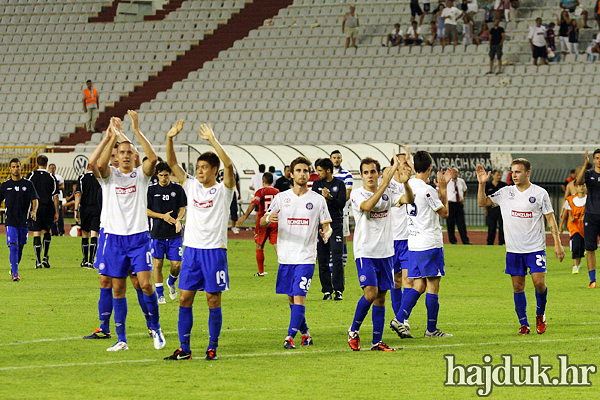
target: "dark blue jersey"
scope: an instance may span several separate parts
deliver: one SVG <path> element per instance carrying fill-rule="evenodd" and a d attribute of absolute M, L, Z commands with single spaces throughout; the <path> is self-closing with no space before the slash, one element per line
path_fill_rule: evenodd
<path fill-rule="evenodd" d="M 172 182 L 164 187 L 159 184 L 149 186 L 147 196 L 147 208 L 152 211 L 162 214 L 170 212 L 171 216 L 176 219 L 180 208 L 187 206 L 187 199 L 183 187 L 177 183 Z M 182 232 L 177 233 L 175 225 L 170 224 L 161 219 L 155 218 L 151 218 L 151 239 L 169 239 L 182 236 Z"/>
<path fill-rule="evenodd" d="M 596 172 L 594 168 L 586 170 L 584 174 L 584 179 L 587 189 L 587 196 L 585 208 L 585 214 L 600 214 L 600 174 Z"/>
<path fill-rule="evenodd" d="M 21 179 L 17 181 L 10 179 L 0 185 L 0 204 L 4 199 L 6 208 L 6 226 L 19 227 L 27 227 L 28 215 L 30 209 L 31 201 L 38 199 L 38 195 L 32 182 L 26 179 Z"/>
<path fill-rule="evenodd" d="M 343 181 L 337 178 L 333 178 L 330 182 L 320 179 L 313 182 L 312 190 L 322 195 L 323 188 L 327 188 L 333 198 L 326 200 L 329 212 L 333 223 L 342 223 L 343 219 L 343 212 L 346 201 L 346 187 Z"/>

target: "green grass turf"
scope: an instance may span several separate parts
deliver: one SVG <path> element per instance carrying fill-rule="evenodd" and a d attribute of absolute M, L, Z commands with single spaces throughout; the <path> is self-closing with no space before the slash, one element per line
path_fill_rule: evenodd
<path fill-rule="evenodd" d="M 167 347 L 160 351 L 154 350 L 133 290 L 128 289 L 129 311 L 127 326 L 130 351 L 111 353 L 105 351 L 115 340 L 81 340 L 98 326 L 97 303 L 99 294 L 97 272 L 79 268 L 80 256 L 79 238 L 53 238 L 51 250 L 51 269 L 35 270 L 31 240 L 26 247 L 20 271 L 22 282 L 13 283 L 6 272 L 9 268 L 7 249 L 0 251 L 3 272 L 0 282 L 0 399 L 76 399 L 199 398 L 204 395 L 232 399 L 340 399 L 401 397 L 419 399 L 459 399 L 476 397 L 473 387 L 445 387 L 446 367 L 444 354 L 455 354 L 457 364 L 480 363 L 485 354 L 491 354 L 498 365 L 501 354 L 513 354 L 515 364 L 529 363 L 528 355 L 540 354 L 543 363 L 555 366 L 550 376 L 557 376 L 557 354 L 569 354 L 571 364 L 597 363 L 600 344 L 597 290 L 587 289 L 588 280 L 584 265 L 579 275 L 572 275 L 570 258 L 562 264 L 548 257 L 548 331 L 543 335 L 517 336 L 518 322 L 515 315 L 510 279 L 504 275 L 504 247 L 446 246 L 446 277 L 441 281 L 439 327 L 455 336 L 449 339 L 422 339 L 426 321 L 424 298 L 420 299 L 410 320 L 415 340 L 400 340 L 386 325 L 392 317 L 391 305 L 388 299 L 384 342 L 399 349 L 395 353 L 353 352 L 348 348 L 346 332 L 361 294 L 353 261 L 347 265 L 347 287 L 342 302 L 323 302 L 316 274 L 307 301 L 307 318 L 315 343 L 313 347 L 287 351 L 282 347 L 289 320 L 289 308 L 285 297 L 274 293 L 276 274 L 275 254 L 270 246 L 266 249 L 266 278 L 255 278 L 254 242 L 238 240 L 229 241 L 230 290 L 223 295 L 223 327 L 217 361 L 207 362 L 203 358 L 208 339 L 207 309 L 202 292 L 197 295 L 194 309 L 195 321 L 192 337 L 193 361 L 165 362 L 161 360 L 178 347 L 177 327 L 178 303 L 172 301 L 160 306 L 162 327 L 166 334 Z M 490 398 L 600 398 L 600 377 L 591 374 L 592 387 L 495 387 Z M 535 326 L 535 298 L 529 277 L 526 289 L 530 322 Z M 361 329 L 363 347 L 368 348 L 372 331 L 370 314 Z"/>

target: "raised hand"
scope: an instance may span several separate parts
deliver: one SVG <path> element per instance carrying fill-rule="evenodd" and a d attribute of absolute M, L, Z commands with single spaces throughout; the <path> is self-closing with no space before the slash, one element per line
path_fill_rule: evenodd
<path fill-rule="evenodd" d="M 397 157 L 395 151 L 392 158 L 393 162 L 393 163 L 391 167 L 389 167 L 383 172 L 382 177 L 382 184 L 387 185 L 391 180 L 397 170 L 398 170 L 399 166 L 399 161 Z"/>
<path fill-rule="evenodd" d="M 590 151 L 586 150 L 585 154 L 585 158 L 584 162 L 586 166 L 587 165 L 589 161 L 589 152 Z"/>
<path fill-rule="evenodd" d="M 411 157 L 410 148 L 407 146 L 402 146 L 406 154 L 405 158 L 407 163 L 414 172 L 414 165 L 411 159 Z"/>
<path fill-rule="evenodd" d="M 133 110 L 128 110 L 127 112 L 129 116 L 131 119 L 132 125 L 132 129 L 134 132 L 139 131 L 139 118 L 137 112 Z"/>
<path fill-rule="evenodd" d="M 116 117 L 112 117 L 111 120 L 112 123 L 115 130 L 115 133 L 120 134 L 121 131 L 122 133 L 122 122 L 120 118 Z"/>
<path fill-rule="evenodd" d="M 409 167 L 408 167 L 405 166 L 400 169 L 399 179 L 399 183 L 403 183 L 407 182 L 410 178 L 412 173 L 412 169 Z"/>
<path fill-rule="evenodd" d="M 446 183 L 450 182 L 450 181 L 452 178 L 452 170 L 449 168 L 448 167 L 444 173 L 444 179 Z"/>
<path fill-rule="evenodd" d="M 491 171 L 486 173 L 484 167 L 480 165 L 479 164 L 476 168 L 476 173 L 478 181 L 481 184 L 485 183 L 488 181 L 491 174 Z"/>
<path fill-rule="evenodd" d="M 204 140 L 211 141 L 215 139 L 215 136 L 212 128 L 210 124 L 206 124 L 204 123 L 200 126 L 199 130 L 199 134 L 200 138 Z"/>
<path fill-rule="evenodd" d="M 175 125 L 168 131 L 167 136 L 167 137 L 172 138 L 176 136 L 182 129 L 183 128 L 184 120 L 178 120 Z"/>

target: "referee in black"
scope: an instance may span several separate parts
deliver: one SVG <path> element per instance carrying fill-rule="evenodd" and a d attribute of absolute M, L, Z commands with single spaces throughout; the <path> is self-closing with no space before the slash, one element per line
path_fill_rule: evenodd
<path fill-rule="evenodd" d="M 48 253 L 51 241 L 51 224 L 57 222 L 59 214 L 59 186 L 55 178 L 46 169 L 48 162 L 48 158 L 44 155 L 37 156 L 37 170 L 31 173 L 27 179 L 33 183 L 39 196 L 39 206 L 37 212 L 37 217 L 31 229 L 34 237 L 34 249 L 36 257 L 36 269 L 44 268 L 50 268 Z M 42 245 L 42 235 L 43 241 L 44 257 L 41 259 Z"/>
<path fill-rule="evenodd" d="M 319 277 L 324 295 L 323 300 L 330 300 L 334 291 L 334 300 L 342 300 L 342 295 L 345 283 L 343 261 L 343 251 L 344 247 L 343 236 L 343 212 L 346 201 L 346 188 L 343 181 L 333 176 L 333 162 L 328 158 L 318 159 L 315 165 L 319 179 L 313 183 L 312 190 L 322 195 L 326 200 L 329 212 L 332 220 L 331 225 L 333 232 L 331 237 L 327 243 L 324 243 L 320 235 L 317 246 L 317 256 L 319 267 Z M 332 264 L 332 269 L 329 268 L 330 260 Z"/>
<path fill-rule="evenodd" d="M 79 177 L 75 192 L 75 201 L 74 210 L 76 223 L 79 223 L 82 235 L 82 246 L 83 259 L 80 265 L 82 268 L 93 269 L 93 265 L 98 244 L 98 239 L 100 227 L 100 222 L 101 208 L 99 203 L 101 187 L 98 181 L 94 175 L 90 166 L 88 165 L 86 172 Z"/>

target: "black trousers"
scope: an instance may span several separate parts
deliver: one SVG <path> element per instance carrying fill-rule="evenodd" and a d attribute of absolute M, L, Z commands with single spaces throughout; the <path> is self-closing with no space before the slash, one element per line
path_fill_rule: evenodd
<path fill-rule="evenodd" d="M 505 243 L 502 217 L 500 207 L 489 207 L 488 210 L 488 214 L 486 218 L 488 228 L 487 243 L 489 245 L 493 245 L 495 240 L 497 227 L 499 231 L 498 234 L 498 239 L 499 245 L 504 245 Z"/>
<path fill-rule="evenodd" d="M 343 239 L 343 226 L 342 222 L 336 223 L 332 222 L 331 225 L 333 232 L 327 243 L 324 243 L 320 235 L 319 235 L 317 247 L 317 256 L 319 267 L 319 276 L 323 293 L 332 293 L 335 291 L 343 292 L 345 283 L 343 260 L 343 250 L 344 246 Z M 332 269 L 330 270 L 329 266 L 330 258 L 332 261 Z"/>
<path fill-rule="evenodd" d="M 449 215 L 447 219 L 447 227 L 448 235 L 450 243 L 454 244 L 458 243 L 455 234 L 455 226 L 457 227 L 463 244 L 470 243 L 467 233 L 464 210 L 464 204 L 457 202 L 449 202 Z"/>
<path fill-rule="evenodd" d="M 51 233 L 53 236 L 64 235 L 65 232 L 64 227 L 64 220 L 62 206 L 62 202 L 59 201 L 59 215 L 58 220 L 55 224 L 54 221 L 51 225 Z"/>

